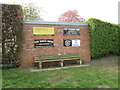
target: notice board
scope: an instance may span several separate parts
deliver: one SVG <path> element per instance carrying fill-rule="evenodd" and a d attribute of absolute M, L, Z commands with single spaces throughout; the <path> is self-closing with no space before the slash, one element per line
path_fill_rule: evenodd
<path fill-rule="evenodd" d="M 80 29 L 78 28 L 64 28 L 64 36 L 79 36 L 80 34 Z"/>
<path fill-rule="evenodd" d="M 34 40 L 34 46 L 35 48 L 40 47 L 53 47 L 54 46 L 54 42 L 53 39 L 36 39 L 38 40 Z"/>
<path fill-rule="evenodd" d="M 33 27 L 33 34 L 36 35 L 44 35 L 42 36 L 47 35 L 53 36 L 54 34 L 54 27 Z"/>
<path fill-rule="evenodd" d="M 80 40 L 78 39 L 64 39 L 64 46 L 68 47 L 73 46 L 73 47 L 76 46 L 80 46 Z"/>

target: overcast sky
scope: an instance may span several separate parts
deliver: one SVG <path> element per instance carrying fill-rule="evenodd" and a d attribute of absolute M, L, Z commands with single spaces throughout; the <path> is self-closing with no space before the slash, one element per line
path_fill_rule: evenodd
<path fill-rule="evenodd" d="M 31 3 L 31 2 L 36 4 L 36 6 L 41 7 L 43 7 L 42 18 L 46 21 L 57 21 L 58 17 L 64 12 L 68 10 L 74 10 L 74 9 L 78 10 L 79 14 L 82 18 L 86 19 L 86 20 L 90 18 L 95 18 L 105 21 L 117 24 L 118 22 L 118 3 L 120 0 L 0 0 L 0 3 L 12 3 L 10 4 L 14 3 L 18 4 L 27 3 Z"/>

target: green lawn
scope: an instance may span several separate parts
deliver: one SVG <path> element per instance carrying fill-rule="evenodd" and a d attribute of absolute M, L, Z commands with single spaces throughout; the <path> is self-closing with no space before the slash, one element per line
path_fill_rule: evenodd
<path fill-rule="evenodd" d="M 118 72 L 113 70 L 109 70 L 101 68 L 87 67 L 78 67 L 80 68 L 75 68 L 65 69 L 53 71 L 35 72 L 28 72 L 16 70 L 12 71 L 13 70 L 7 70 L 3 71 L 3 88 L 36 88 L 40 87 L 43 88 L 117 88 L 118 86 Z"/>
<path fill-rule="evenodd" d="M 118 70 L 114 69 L 106 68 L 98 66 L 98 67 L 93 65 L 92 66 L 86 67 L 80 67 L 65 69 L 51 71 L 35 72 L 30 72 L 18 70 L 3 70 L 2 74 L 3 78 L 2 85 L 3 88 L 118 88 Z M 93 64 L 95 64 L 94 62 Z"/>

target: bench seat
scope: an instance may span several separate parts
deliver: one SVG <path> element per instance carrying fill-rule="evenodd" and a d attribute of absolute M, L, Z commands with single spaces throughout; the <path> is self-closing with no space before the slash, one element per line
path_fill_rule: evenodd
<path fill-rule="evenodd" d="M 81 56 L 80 53 L 70 53 L 66 54 L 57 54 L 51 55 L 53 54 L 45 55 L 37 55 L 34 57 L 35 63 L 39 63 L 39 67 L 38 65 L 39 69 L 42 69 L 42 62 L 46 62 L 59 61 L 61 62 L 61 67 L 63 67 L 63 62 L 66 60 L 79 60 L 79 63 L 82 64 Z"/>

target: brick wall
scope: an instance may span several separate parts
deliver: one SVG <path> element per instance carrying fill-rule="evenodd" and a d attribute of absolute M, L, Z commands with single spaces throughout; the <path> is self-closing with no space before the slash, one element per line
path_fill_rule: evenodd
<path fill-rule="evenodd" d="M 22 46 L 20 55 L 21 56 L 20 61 L 21 66 L 27 66 L 32 64 L 33 61 L 34 63 L 34 57 L 35 55 L 46 54 L 52 54 L 69 53 L 77 53 L 75 52 L 81 53 L 82 57 L 82 60 L 85 62 L 89 62 L 90 60 L 89 42 L 89 36 L 88 31 L 89 33 L 89 29 L 88 25 L 63 25 L 63 24 L 61 25 L 57 24 L 59 25 L 49 24 L 42 24 L 26 23 L 24 24 L 23 37 L 23 44 L 22 42 L 23 48 Z M 33 27 L 54 27 L 54 36 L 34 36 L 33 33 Z M 34 40 L 37 39 L 53 39 L 54 41 L 54 47 L 44 47 L 34 48 Z M 80 36 L 63 36 L 63 28 L 80 28 Z M 80 46 L 74 47 L 67 47 L 63 46 L 63 39 L 80 39 Z"/>

